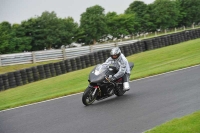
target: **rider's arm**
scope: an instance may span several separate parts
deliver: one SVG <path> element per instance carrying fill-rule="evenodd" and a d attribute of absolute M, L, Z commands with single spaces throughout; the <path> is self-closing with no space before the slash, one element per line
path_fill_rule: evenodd
<path fill-rule="evenodd" d="M 125 74 L 126 70 L 126 62 L 123 60 L 121 60 L 118 62 L 120 66 L 119 71 L 113 76 L 118 79 L 119 78 L 123 76 Z"/>
<path fill-rule="evenodd" d="M 105 66 L 109 66 L 110 65 L 112 60 L 110 56 L 102 65 Z"/>

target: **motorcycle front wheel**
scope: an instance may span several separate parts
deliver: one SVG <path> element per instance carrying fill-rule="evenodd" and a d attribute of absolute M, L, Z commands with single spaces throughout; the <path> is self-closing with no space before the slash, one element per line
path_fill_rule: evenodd
<path fill-rule="evenodd" d="M 94 96 L 92 95 L 95 89 L 96 88 L 91 87 L 87 87 L 83 94 L 82 99 L 83 104 L 87 106 L 92 104 L 96 99 L 97 95 L 95 94 Z"/>

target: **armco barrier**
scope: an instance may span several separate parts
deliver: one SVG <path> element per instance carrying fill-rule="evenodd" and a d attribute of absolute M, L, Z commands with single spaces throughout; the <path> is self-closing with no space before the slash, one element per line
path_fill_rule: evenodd
<path fill-rule="evenodd" d="M 72 48 L 61 49 L 53 50 L 48 50 L 29 52 L 12 54 L 8 54 L 0 55 L 0 66 L 14 65 L 19 64 L 33 63 L 45 61 L 56 60 L 64 60 L 77 57 L 98 51 L 110 49 L 116 46 L 117 45 L 121 46 L 122 45 L 133 43 L 137 41 L 138 40 L 133 40 L 129 41 L 126 41 L 114 43 L 112 43 L 101 45 L 102 44 L 96 45 L 87 46 Z"/>
<path fill-rule="evenodd" d="M 0 77 L 0 91 L 6 90 L 10 88 L 13 88 L 17 86 L 25 85 L 25 84 L 44 79 L 60 75 L 69 72 L 78 70 L 98 64 L 102 63 L 108 58 L 110 53 L 110 49 L 107 49 L 99 51 L 95 51 L 91 53 L 68 59 L 59 62 L 47 64 L 20 70 L 19 71 L 11 72 L 5 74 L 1 74 Z M 122 52 L 126 56 L 141 52 L 158 48 L 176 44 L 182 42 L 187 41 L 193 39 L 200 38 L 200 29 L 196 29 L 194 30 L 181 32 L 168 35 L 166 35 L 154 38 L 147 39 L 140 41 L 124 45 L 119 45 L 120 48 Z"/>

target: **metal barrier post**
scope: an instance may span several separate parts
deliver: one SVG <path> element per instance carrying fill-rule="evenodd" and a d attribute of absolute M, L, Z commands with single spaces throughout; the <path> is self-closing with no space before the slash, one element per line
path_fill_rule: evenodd
<path fill-rule="evenodd" d="M 90 45 L 90 53 L 94 52 L 93 51 L 93 47 L 94 46 Z"/>
<path fill-rule="evenodd" d="M 63 60 L 66 60 L 66 52 L 64 47 L 62 50 L 63 56 Z"/>
<path fill-rule="evenodd" d="M 35 52 L 32 52 L 33 63 L 36 63 Z"/>
<path fill-rule="evenodd" d="M 1 58 L 1 54 L 0 57 L 0 66 L 2 66 Z"/>
<path fill-rule="evenodd" d="M 118 47 L 118 42 L 115 42 L 114 47 Z"/>

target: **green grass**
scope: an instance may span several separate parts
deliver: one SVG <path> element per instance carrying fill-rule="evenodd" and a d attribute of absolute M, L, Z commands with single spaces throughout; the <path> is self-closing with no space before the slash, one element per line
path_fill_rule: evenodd
<path fill-rule="evenodd" d="M 90 72 L 94 66 L 81 70 L 72 72 L 55 77 L 28 84 L 26 85 L 0 92 L 0 110 L 6 109 L 36 102 L 45 100 L 62 96 L 80 92 L 84 91 L 88 84 L 87 80 L 89 72 Z M 194 40 L 175 45 L 162 48 L 133 55 L 128 57 L 129 62 L 134 62 L 135 66 L 131 73 L 131 79 L 136 79 L 165 72 L 166 72 L 182 68 L 195 65 L 200 63 L 200 39 Z"/>
<path fill-rule="evenodd" d="M 146 133 L 200 133 L 200 111 L 199 111 L 197 112 L 196 112 L 187 116 L 181 118 L 177 118 L 163 124 L 150 130 L 145 132 Z"/>

